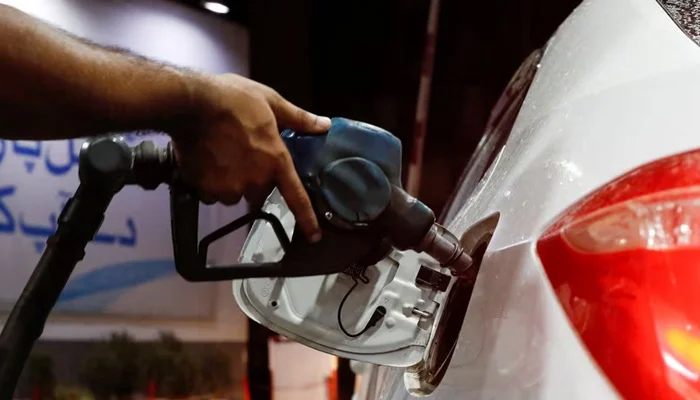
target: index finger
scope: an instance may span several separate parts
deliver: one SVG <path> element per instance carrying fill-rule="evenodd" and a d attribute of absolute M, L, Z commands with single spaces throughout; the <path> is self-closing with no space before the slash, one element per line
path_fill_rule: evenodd
<path fill-rule="evenodd" d="M 290 210 L 294 214 L 296 221 L 300 226 L 305 235 L 310 242 L 315 243 L 321 239 L 321 231 L 309 197 L 297 173 L 291 157 L 286 150 L 277 174 L 278 187 Z"/>
<path fill-rule="evenodd" d="M 309 133 L 325 133 L 331 128 L 331 120 L 327 117 L 318 116 L 295 105 L 282 97 L 279 93 L 273 91 L 268 100 L 279 125 L 288 128 Z"/>

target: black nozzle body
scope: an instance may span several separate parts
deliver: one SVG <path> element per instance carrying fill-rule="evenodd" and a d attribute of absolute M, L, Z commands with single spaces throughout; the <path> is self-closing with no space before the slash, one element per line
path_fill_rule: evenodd
<path fill-rule="evenodd" d="M 429 232 L 435 221 L 435 216 L 432 210 L 423 203 L 406 192 L 402 189 L 396 186 L 392 186 L 391 191 L 391 200 L 390 205 L 381 216 L 380 223 L 385 231 L 392 245 L 400 250 L 415 249 L 419 247 L 427 233 Z"/>
<path fill-rule="evenodd" d="M 144 141 L 133 148 L 133 154 L 131 172 L 127 179 L 127 184 L 135 184 L 147 190 L 154 190 L 161 184 L 171 184 L 176 168 L 175 158 L 172 146 L 172 142 L 169 142 L 166 147 L 157 147 L 153 141 Z"/>

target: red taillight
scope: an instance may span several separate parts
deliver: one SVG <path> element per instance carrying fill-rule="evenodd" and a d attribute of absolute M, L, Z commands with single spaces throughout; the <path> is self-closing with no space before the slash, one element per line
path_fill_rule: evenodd
<path fill-rule="evenodd" d="M 537 252 L 555 292 L 570 320 L 597 363 L 625 399 L 675 399 L 700 398 L 700 150 L 673 156 L 645 165 L 622 176 L 594 192 L 562 214 L 537 242 Z"/>

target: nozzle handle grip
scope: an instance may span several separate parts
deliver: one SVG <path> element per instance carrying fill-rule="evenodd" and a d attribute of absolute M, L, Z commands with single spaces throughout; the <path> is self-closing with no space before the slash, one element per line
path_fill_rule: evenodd
<path fill-rule="evenodd" d="M 278 262 L 255 264 L 243 264 L 231 266 L 209 266 L 207 262 L 208 247 L 214 241 L 258 219 L 264 219 L 271 223 L 281 241 L 283 248 L 289 248 L 289 241 L 279 221 L 271 214 L 260 212 L 247 214 L 207 235 L 200 243 L 198 230 L 200 201 L 193 191 L 186 189 L 181 181 L 171 185 L 170 197 L 171 205 L 171 228 L 173 239 L 173 247 L 176 271 L 185 279 L 192 282 L 229 280 L 259 277 L 276 276 L 283 266 Z M 281 230 L 282 236 L 276 231 Z"/>
<path fill-rule="evenodd" d="M 171 227 L 176 271 L 187 281 L 194 282 L 233 280 L 266 277 L 297 277 L 338 273 L 360 261 L 360 256 L 368 253 L 374 245 L 363 234 L 349 234 L 325 225 L 323 238 L 317 243 L 309 243 L 300 229 L 296 226 L 290 241 L 279 219 L 272 214 L 259 210 L 245 215 L 207 235 L 200 242 L 198 228 L 200 198 L 183 182 L 176 179 L 170 186 L 171 218 Z M 270 224 L 285 253 L 281 261 L 264 263 L 242 263 L 230 265 L 209 265 L 207 261 L 208 247 L 215 241 L 261 218 Z M 336 250 L 342 247 L 349 250 L 341 254 Z"/>

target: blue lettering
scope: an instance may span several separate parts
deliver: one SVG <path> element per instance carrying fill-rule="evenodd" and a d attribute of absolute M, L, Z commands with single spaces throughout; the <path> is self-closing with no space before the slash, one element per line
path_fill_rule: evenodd
<path fill-rule="evenodd" d="M 17 224 L 14 217 L 3 200 L 3 198 L 14 195 L 16 191 L 16 186 L 12 186 L 0 187 L 0 233 L 13 233 L 18 230 L 26 237 L 33 238 L 36 251 L 40 253 L 45 249 L 46 239 L 55 233 L 58 227 L 57 213 L 50 213 L 47 225 L 35 224 L 27 223 L 22 212 L 19 216 L 19 223 Z M 117 245 L 129 247 L 134 247 L 137 243 L 137 230 L 135 222 L 133 218 L 127 218 L 126 223 L 128 234 L 124 235 L 118 235 L 98 232 L 93 239 L 95 243 L 111 245 Z M 62 199 L 64 208 L 66 200 L 72 196 L 71 193 L 59 190 L 58 197 Z"/>
<path fill-rule="evenodd" d="M 15 222 L 14 218 L 10 212 L 8 208 L 2 199 L 7 196 L 11 196 L 15 193 L 16 187 L 14 186 L 7 186 L 5 187 L 0 187 L 0 215 L 4 216 L 4 221 L 0 221 L 0 233 L 12 233 L 16 231 Z M 3 145 L 3 155 L 4 153 L 4 143 Z"/>
<path fill-rule="evenodd" d="M 48 238 L 50 236 L 56 231 L 57 227 L 55 214 L 51 214 L 49 218 L 49 226 L 34 225 L 30 225 L 25 222 L 22 214 L 20 214 L 20 228 L 23 233 L 28 236 L 36 236 Z"/>
<path fill-rule="evenodd" d="M 136 227 L 134 222 L 132 218 L 127 218 L 127 225 L 130 232 L 130 236 L 126 237 L 122 235 L 119 239 L 119 243 L 124 246 L 132 247 L 136 245 L 136 241 L 137 237 L 136 232 Z"/>
<path fill-rule="evenodd" d="M 32 158 L 39 158 L 41 154 L 41 142 L 37 141 L 13 141 L 13 150 L 16 154 L 21 155 Z M 33 171 L 35 166 L 35 161 L 30 159 L 25 161 L 25 168 L 30 175 Z"/>
<path fill-rule="evenodd" d="M 67 160 L 64 164 L 60 164 L 52 162 L 50 155 L 50 151 L 47 151 L 47 155 L 45 159 L 45 165 L 50 174 L 57 176 L 64 175 L 70 171 L 73 167 L 78 165 L 79 161 L 79 153 L 75 151 L 74 140 L 70 139 L 66 141 L 68 148 L 67 156 Z"/>
<path fill-rule="evenodd" d="M 93 239 L 94 242 L 105 244 L 112 244 L 116 242 L 116 238 L 115 236 L 103 233 L 97 233 Z"/>
<path fill-rule="evenodd" d="M 136 244 L 137 239 L 136 226 L 134 221 L 132 218 L 128 218 L 126 222 L 127 227 L 129 231 L 129 236 L 121 236 L 108 234 L 100 232 L 94 237 L 94 241 L 98 243 L 107 244 L 116 244 L 118 241 L 118 244 L 123 246 L 134 247 Z"/>

